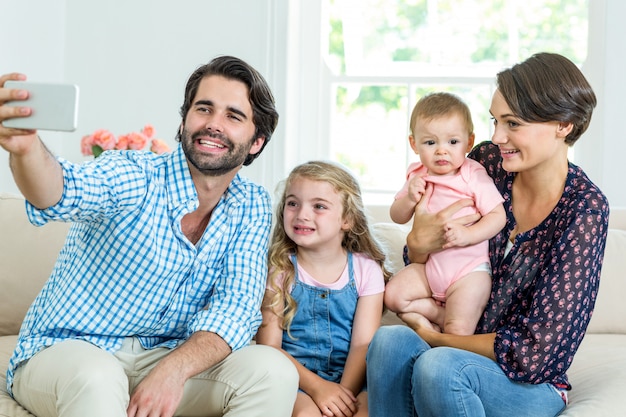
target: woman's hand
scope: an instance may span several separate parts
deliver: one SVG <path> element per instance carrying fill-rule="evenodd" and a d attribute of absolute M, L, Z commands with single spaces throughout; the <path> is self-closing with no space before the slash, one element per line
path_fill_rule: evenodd
<path fill-rule="evenodd" d="M 463 208 L 474 205 L 472 199 L 463 199 L 456 202 L 436 213 L 428 213 L 427 208 L 434 186 L 430 182 L 426 187 L 424 195 L 416 206 L 412 228 L 407 237 L 407 242 L 409 258 L 412 262 L 423 262 L 425 255 L 442 250 L 447 242 L 445 235 L 446 231 L 454 224 L 467 224 L 475 222 L 480 219 L 480 214 L 474 214 L 452 219 L 454 214 Z"/>
<path fill-rule="evenodd" d="M 403 321 L 411 328 L 419 334 L 421 335 L 426 332 L 434 332 L 441 333 L 441 329 L 435 324 L 434 324 L 421 314 L 413 312 L 408 312 L 406 313 L 397 313 L 398 317 Z"/>
<path fill-rule="evenodd" d="M 4 87 L 6 81 L 11 80 L 23 81 L 27 78 L 22 74 L 16 73 L 11 73 L 0 76 L 0 146 L 11 153 L 17 154 L 26 153 L 38 141 L 35 130 L 27 129 L 8 128 L 3 125 L 2 121 L 16 117 L 28 117 L 31 113 L 31 109 L 27 107 L 15 107 L 6 105 L 7 102 L 17 100 L 24 100 L 28 98 L 28 92 L 23 90 L 13 89 L 9 89 Z"/>

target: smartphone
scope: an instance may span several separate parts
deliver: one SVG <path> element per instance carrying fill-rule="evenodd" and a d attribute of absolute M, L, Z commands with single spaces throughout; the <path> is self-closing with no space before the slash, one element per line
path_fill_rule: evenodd
<path fill-rule="evenodd" d="M 18 117 L 5 120 L 1 123 L 6 127 L 58 131 L 73 131 L 77 128 L 78 105 L 79 88 L 75 84 L 42 83 L 10 80 L 5 82 L 4 87 L 11 89 L 21 89 L 29 91 L 29 98 L 25 100 L 16 100 L 7 102 L 6 105 L 20 107 L 30 107 L 32 111 L 31 115 L 26 117 Z"/>

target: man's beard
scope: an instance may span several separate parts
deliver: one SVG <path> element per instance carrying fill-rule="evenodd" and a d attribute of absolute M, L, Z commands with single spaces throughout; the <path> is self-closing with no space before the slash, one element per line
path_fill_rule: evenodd
<path fill-rule="evenodd" d="M 183 151 L 188 161 L 199 171 L 203 174 L 209 176 L 221 176 L 241 166 L 244 162 L 251 148 L 254 141 L 254 136 L 246 143 L 238 145 L 234 144 L 226 135 L 205 130 L 201 130 L 191 134 L 184 128 L 181 137 L 181 143 Z M 220 157 L 206 156 L 197 151 L 194 145 L 197 138 L 202 136 L 219 139 L 220 141 L 228 150 L 226 154 Z"/>

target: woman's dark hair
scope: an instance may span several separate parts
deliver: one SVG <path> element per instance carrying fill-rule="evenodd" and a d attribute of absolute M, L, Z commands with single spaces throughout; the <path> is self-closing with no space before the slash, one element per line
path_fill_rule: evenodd
<path fill-rule="evenodd" d="M 262 136 L 266 138 L 258 153 L 247 155 L 243 165 L 250 165 L 261 153 L 269 141 L 277 125 L 279 116 L 275 106 L 275 101 L 272 93 L 266 81 L 260 73 L 241 59 L 230 56 L 220 56 L 215 58 L 208 63 L 196 69 L 188 79 L 185 91 L 184 102 L 180 109 L 180 114 L 184 122 L 196 95 L 198 87 L 202 79 L 208 76 L 217 75 L 244 83 L 248 89 L 248 94 L 253 113 L 253 122 L 255 126 L 255 138 Z M 180 131 L 177 136 L 177 140 L 181 140 Z"/>
<path fill-rule="evenodd" d="M 573 128 L 564 142 L 570 146 L 574 144 L 587 128 L 591 120 L 593 110 L 597 103 L 596 97 L 590 85 L 578 67 L 568 59 L 558 54 L 550 53 L 539 53 L 518 64 L 497 74 L 497 87 L 513 113 L 524 121 L 531 122 L 543 122 L 554 121 L 572 123 Z"/>

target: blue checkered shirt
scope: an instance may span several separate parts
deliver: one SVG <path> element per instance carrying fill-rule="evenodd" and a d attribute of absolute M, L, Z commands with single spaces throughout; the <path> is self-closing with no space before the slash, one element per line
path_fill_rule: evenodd
<path fill-rule="evenodd" d="M 163 347 L 174 348 L 196 331 L 216 332 L 234 351 L 249 343 L 261 322 L 260 307 L 266 283 L 267 253 L 272 211 L 270 197 L 265 189 L 237 175 L 214 210 L 202 239 L 195 246 L 182 234 L 181 218 L 198 207 L 198 199 L 181 146 L 170 154 L 158 155 L 148 152 L 120 151 L 107 152 L 93 161 L 78 165 L 59 158 L 64 174 L 64 192 L 61 201 L 50 209 L 38 210 L 27 203 L 27 212 L 33 225 L 42 225 L 51 220 L 74 222 L 50 277 L 30 308 L 22 325 L 16 349 L 11 357 L 7 374 L 7 387 L 10 393 L 14 372 L 17 366 L 45 347 L 67 339 L 85 340 L 110 352 L 118 351 L 125 337 L 136 336 L 145 348 Z"/>

